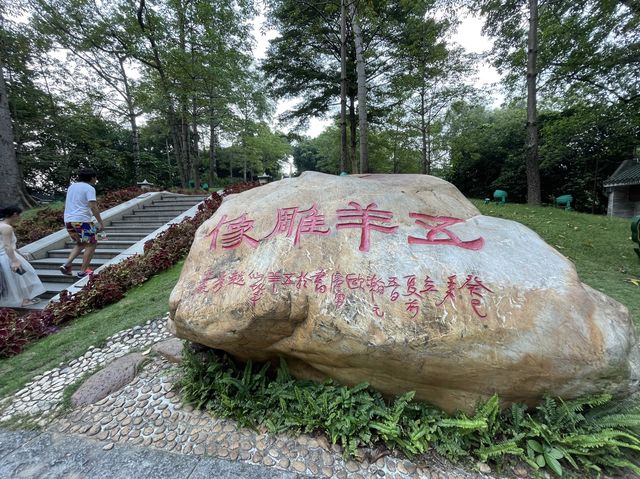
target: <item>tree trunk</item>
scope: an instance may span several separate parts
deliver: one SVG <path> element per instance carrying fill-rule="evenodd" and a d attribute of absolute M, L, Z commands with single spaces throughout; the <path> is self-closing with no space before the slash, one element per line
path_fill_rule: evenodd
<path fill-rule="evenodd" d="M 13 131 L 7 93 L 6 85 L 4 79 L 4 66 L 0 61 L 0 171 L 3 171 L 0 175 L 0 205 L 4 206 L 17 205 L 25 209 L 33 206 L 34 202 L 27 193 L 25 189 L 21 170 L 17 160 L 14 143 Z"/>
<path fill-rule="evenodd" d="M 347 82 L 347 61 L 346 28 L 347 24 L 346 19 L 346 0 L 341 0 L 341 47 L 340 51 L 341 59 L 341 101 L 340 120 L 341 142 L 340 169 L 340 173 L 345 172 L 348 159 L 347 126 L 346 110 Z"/>
<path fill-rule="evenodd" d="M 538 0 L 529 0 L 529 12 L 530 16 L 529 21 L 528 41 L 527 64 L 527 161 L 526 165 L 527 179 L 527 202 L 531 205 L 539 205 L 541 201 L 541 192 L 538 153 L 537 101 L 537 88 L 536 84 L 537 74 L 536 64 L 538 45 L 537 35 L 538 25 Z"/>
<path fill-rule="evenodd" d="M 179 127 L 177 117 L 173 103 L 169 95 L 167 94 L 166 99 L 169 103 L 167 114 L 174 152 L 178 173 L 180 176 L 180 181 L 181 187 L 185 188 L 187 185 L 187 179 L 185 178 L 183 166 L 184 164 L 184 157 L 181 136 L 181 131 Z"/>
<path fill-rule="evenodd" d="M 180 139 L 182 154 L 182 165 L 181 172 L 183 177 L 183 181 L 190 186 L 191 172 L 191 168 L 190 149 L 189 145 L 190 141 L 190 132 L 189 125 L 187 121 L 188 111 L 185 98 L 181 98 L 180 115 Z"/>
<path fill-rule="evenodd" d="M 248 165 L 246 137 L 248 133 L 249 111 L 247 100 L 245 99 L 243 114 L 244 116 L 244 130 L 242 134 L 241 144 L 243 152 L 243 181 L 247 182 L 247 171 Z"/>
<path fill-rule="evenodd" d="M 190 145 L 192 149 L 192 177 L 194 181 L 194 188 L 199 189 L 200 187 L 200 172 L 201 160 L 199 146 L 199 136 L 197 124 L 197 101 L 194 96 L 192 99 L 192 117 L 191 119 L 192 123 L 191 140 Z"/>
<path fill-rule="evenodd" d="M 248 164 L 247 161 L 247 157 L 245 153 L 243 156 L 243 181 L 247 182 L 247 168 Z"/>
<path fill-rule="evenodd" d="M 169 179 L 169 185 L 173 187 L 173 168 L 171 164 L 171 158 L 169 144 L 168 138 L 165 138 L 165 143 L 167 160 Z"/>
<path fill-rule="evenodd" d="M 393 140 L 393 152 L 392 161 L 393 173 L 396 174 L 399 172 L 399 168 L 397 155 L 398 141 L 399 131 L 399 127 L 396 123 L 395 130 Z"/>
<path fill-rule="evenodd" d="M 595 211 L 597 200 L 598 191 L 597 187 L 598 183 L 597 181 L 598 177 L 599 161 L 599 156 L 596 156 L 596 161 L 595 165 L 594 178 L 592 198 L 592 214 L 595 214 Z"/>
<path fill-rule="evenodd" d="M 427 150 L 426 127 L 426 118 L 425 103 L 426 89 L 424 85 L 423 85 L 420 92 L 420 116 L 421 124 L 420 128 L 421 136 L 421 174 L 428 174 L 427 157 Z"/>
<path fill-rule="evenodd" d="M 355 96 L 352 92 L 349 96 L 349 122 L 351 146 L 350 150 L 351 170 L 351 174 L 356 174 L 359 172 L 359 168 L 357 156 L 357 126 L 355 110 Z"/>
<path fill-rule="evenodd" d="M 213 111 L 211 111 L 210 116 L 210 129 L 209 152 L 209 185 L 211 186 L 216 183 L 218 178 L 217 167 L 217 157 L 215 152 L 216 144 L 216 125 L 213 120 Z"/>
<path fill-rule="evenodd" d="M 137 125 L 137 115 L 136 115 L 134 103 L 126 71 L 124 67 L 124 57 L 119 56 L 118 60 L 120 68 L 120 72 L 122 76 L 125 94 L 125 99 L 127 107 L 127 112 L 132 133 L 132 142 L 133 164 L 131 174 L 131 178 L 133 182 L 136 182 L 138 178 L 140 162 L 140 152 L 139 133 Z"/>
<path fill-rule="evenodd" d="M 356 68 L 357 74 L 358 96 L 359 129 L 360 137 L 360 173 L 369 173 L 368 156 L 368 132 L 367 109 L 367 92 L 363 40 L 362 33 L 357 16 L 355 1 L 349 4 L 352 21 L 356 54 Z"/>
<path fill-rule="evenodd" d="M 172 139 L 177 168 L 181 178 L 181 187 L 187 187 L 184 171 L 184 149 L 182 148 L 181 133 L 176 116 L 175 108 L 172 97 L 169 92 L 168 82 L 163 64 L 160 58 L 158 47 L 153 35 L 146 27 L 144 20 L 144 16 L 146 9 L 146 0 L 139 0 L 139 7 L 137 11 L 137 17 L 139 26 L 149 42 L 152 50 L 154 61 L 154 65 L 149 64 L 157 71 L 160 78 L 160 84 L 167 108 L 167 116 Z"/>
<path fill-rule="evenodd" d="M 188 185 L 191 186 L 192 181 L 194 186 L 196 181 L 193 177 L 191 151 L 192 153 L 191 142 L 191 135 L 189 117 L 189 101 L 185 89 L 184 82 L 178 87 L 182 91 L 179 96 L 180 108 L 181 140 L 183 156 L 183 174 Z M 186 40 L 186 19 L 185 6 L 182 0 L 178 0 L 177 5 L 178 35 L 179 49 L 185 59 L 186 56 L 187 45 Z"/>
<path fill-rule="evenodd" d="M 426 161 L 426 170 L 425 174 L 430 175 L 432 167 L 432 148 L 431 129 L 431 125 L 429 121 L 426 126 L 426 150 L 427 154 Z"/>

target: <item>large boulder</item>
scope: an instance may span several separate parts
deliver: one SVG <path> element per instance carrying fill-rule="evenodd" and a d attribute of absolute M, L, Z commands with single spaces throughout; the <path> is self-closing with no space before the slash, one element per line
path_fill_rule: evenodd
<path fill-rule="evenodd" d="M 360 175 L 340 177 L 308 172 L 298 178 L 279 181 L 225 199 L 216 214 L 199 228 L 179 281 L 171 296 L 169 327 L 176 336 L 228 352 L 240 359 L 263 361 L 285 356 L 293 375 L 316 379 L 330 377 L 347 384 L 366 382 L 389 396 L 415 389 L 417 398 L 427 400 L 447 410 L 472 409 L 477 400 L 497 393 L 505 400 L 533 404 L 547 393 L 568 398 L 605 391 L 620 395 L 637 389 L 639 356 L 635 330 L 626 307 L 580 282 L 573 264 L 526 227 L 516 222 L 484 216 L 452 185 L 438 178 L 420 175 Z"/>

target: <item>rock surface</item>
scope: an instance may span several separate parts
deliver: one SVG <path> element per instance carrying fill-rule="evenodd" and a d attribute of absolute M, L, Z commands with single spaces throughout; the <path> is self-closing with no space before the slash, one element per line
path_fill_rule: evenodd
<path fill-rule="evenodd" d="M 267 360 L 284 355 L 294 375 L 317 379 L 329 376 L 349 385 L 365 381 L 388 395 L 415 389 L 417 398 L 428 400 L 449 411 L 459 408 L 471 410 L 477 400 L 497 393 L 506 401 L 535 403 L 545 394 L 574 397 L 601 391 L 624 394 L 637 389 L 639 354 L 635 330 L 625 307 L 580 282 L 573 264 L 520 223 L 481 215 L 454 186 L 438 178 L 420 175 L 360 175 L 340 177 L 308 172 L 297 178 L 273 183 L 227 198 L 213 217 L 199 228 L 179 281 L 171 295 L 169 329 L 179 337 L 227 351 L 241 359 Z"/>
<path fill-rule="evenodd" d="M 71 404 L 75 407 L 93 404 L 106 397 L 113 392 L 118 390 L 133 380 L 137 369 L 144 360 L 144 356 L 139 353 L 132 353 L 115 360 L 104 368 L 93 375 L 80 386 L 71 397 Z"/>
<path fill-rule="evenodd" d="M 173 338 L 168 340 L 163 341 L 152 346 L 152 350 L 169 361 L 173 363 L 179 364 L 182 362 L 182 358 L 183 342 L 177 338 Z"/>

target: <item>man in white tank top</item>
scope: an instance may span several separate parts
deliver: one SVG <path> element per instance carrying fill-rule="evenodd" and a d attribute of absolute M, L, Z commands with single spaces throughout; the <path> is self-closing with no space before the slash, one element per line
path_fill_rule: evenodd
<path fill-rule="evenodd" d="M 67 192 L 64 213 L 64 221 L 68 234 L 76 244 L 70 253 L 66 263 L 60 266 L 60 271 L 66 275 L 72 275 L 72 261 L 84 251 L 81 270 L 75 276 L 81 278 L 93 272 L 89 267 L 97 246 L 97 232 L 103 230 L 104 226 L 96 200 L 96 192 L 94 186 L 97 182 L 97 175 L 95 171 L 90 169 L 80 170 L 78 177 L 78 182 L 71 185 Z M 96 218 L 97 224 L 92 221 L 92 215 Z"/>

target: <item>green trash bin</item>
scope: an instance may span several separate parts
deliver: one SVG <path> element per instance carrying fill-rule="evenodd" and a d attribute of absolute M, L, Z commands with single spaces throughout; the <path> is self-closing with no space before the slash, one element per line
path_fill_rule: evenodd
<path fill-rule="evenodd" d="M 495 190 L 493 194 L 494 199 L 498 205 L 503 205 L 506 203 L 508 195 L 506 191 L 500 190 Z"/>
<path fill-rule="evenodd" d="M 564 206 L 566 211 L 570 211 L 572 210 L 571 205 L 571 201 L 572 203 L 573 199 L 572 195 L 563 195 L 554 199 L 554 206 Z"/>

